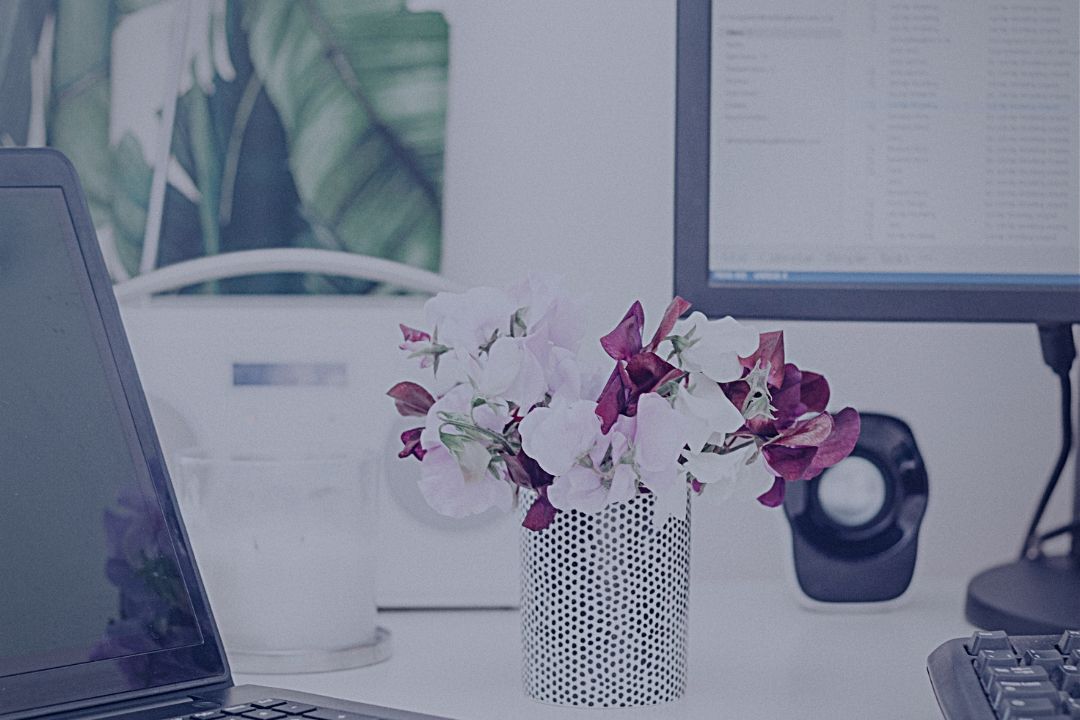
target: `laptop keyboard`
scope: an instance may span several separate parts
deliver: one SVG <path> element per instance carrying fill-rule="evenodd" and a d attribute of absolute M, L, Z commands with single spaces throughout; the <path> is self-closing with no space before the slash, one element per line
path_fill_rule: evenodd
<path fill-rule="evenodd" d="M 246 704 L 229 706 L 214 710 L 204 711 L 170 720 L 387 720 L 383 717 L 355 713 L 303 704 L 275 698 L 267 698 Z"/>

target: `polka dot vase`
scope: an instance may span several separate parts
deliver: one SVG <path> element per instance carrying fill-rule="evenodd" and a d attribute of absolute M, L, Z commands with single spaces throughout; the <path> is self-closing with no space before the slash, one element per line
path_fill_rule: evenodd
<path fill-rule="evenodd" d="M 550 527 L 540 531 L 521 530 L 523 673 L 525 691 L 536 700 L 560 705 L 606 707 L 650 705 L 679 699 L 686 686 L 689 573 L 690 510 L 688 501 L 686 517 L 670 517 L 659 531 L 652 522 L 654 497 L 643 495 L 592 514 L 573 511 L 559 512 Z"/>

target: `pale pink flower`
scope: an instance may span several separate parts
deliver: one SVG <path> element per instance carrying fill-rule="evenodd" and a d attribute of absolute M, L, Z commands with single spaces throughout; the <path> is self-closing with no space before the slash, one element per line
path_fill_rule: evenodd
<path fill-rule="evenodd" d="M 685 474 L 678 463 L 686 438 L 686 423 L 682 415 L 673 409 L 666 399 L 655 393 L 645 393 L 638 399 L 636 419 L 636 432 L 633 439 L 635 464 L 642 482 L 656 497 L 654 523 L 661 527 L 668 516 L 684 514 L 687 492 Z"/>
<path fill-rule="evenodd" d="M 700 451 L 705 444 L 711 440 L 718 440 L 717 444 L 723 443 L 723 434 L 736 432 L 743 424 L 744 418 L 739 409 L 728 399 L 720 385 L 702 373 L 695 372 L 689 374 L 687 385 L 678 387 L 673 399 L 675 410 L 680 413 L 686 422 L 687 433 L 685 439 L 687 444 L 692 451 Z M 720 438 L 714 438 L 718 433 Z"/>
<path fill-rule="evenodd" d="M 623 431 L 633 432 L 633 418 L 622 418 L 630 422 L 615 426 L 607 435 L 598 435 L 592 447 L 584 458 L 563 475 L 555 477 L 553 483 L 548 490 L 548 498 L 552 505 L 561 510 L 575 509 L 589 513 L 597 512 L 608 504 L 626 501 L 637 495 L 637 474 L 633 467 L 629 451 L 630 441 Z"/>
<path fill-rule="evenodd" d="M 499 398 L 513 403 L 524 411 L 543 400 L 548 387 L 543 368 L 539 361 L 526 345 L 526 338 L 508 337 L 499 337 L 485 353 L 468 359 L 468 374 L 479 396 L 489 398 Z"/>
<path fill-rule="evenodd" d="M 694 312 L 687 319 L 677 322 L 673 332 L 679 339 L 675 341 L 677 363 L 682 369 L 693 372 L 700 372 L 718 382 L 726 382 L 736 380 L 742 376 L 743 368 L 739 358 L 749 356 L 757 350 L 759 339 L 758 333 L 728 316 L 712 322 L 700 312 Z"/>
<path fill-rule="evenodd" d="M 440 292 L 425 303 L 425 314 L 428 326 L 434 328 L 433 336 L 440 344 L 474 355 L 479 348 L 490 342 L 495 333 L 508 334 L 511 319 L 518 308 L 512 297 L 505 291 L 489 287 L 475 287 L 463 293 Z"/>
<path fill-rule="evenodd" d="M 519 427 L 523 451 L 538 463 L 543 470 L 554 476 L 564 475 L 591 449 L 600 431 L 600 418 L 595 414 L 596 402 L 580 400 L 570 403 L 559 403 L 549 407 L 534 408 L 521 422 Z"/>
<path fill-rule="evenodd" d="M 435 511 L 443 515 L 458 518 L 480 513 L 493 507 L 509 511 L 513 502 L 513 491 L 509 483 L 489 471 L 491 456 L 487 449 L 473 441 L 464 441 L 456 456 L 444 446 L 440 445 L 428 450 L 422 462 L 419 488 L 424 498 Z"/>

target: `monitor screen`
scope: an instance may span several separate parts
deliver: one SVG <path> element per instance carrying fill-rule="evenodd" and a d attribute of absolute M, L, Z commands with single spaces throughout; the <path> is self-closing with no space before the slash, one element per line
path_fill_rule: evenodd
<path fill-rule="evenodd" d="M 1080 191 L 1078 155 L 1080 5 L 1074 0 L 1034 0 L 1025 3 L 855 0 L 826 0 L 809 4 L 795 0 L 685 0 L 680 4 L 676 291 L 719 312 L 756 316 L 865 319 L 1080 320 Z"/>

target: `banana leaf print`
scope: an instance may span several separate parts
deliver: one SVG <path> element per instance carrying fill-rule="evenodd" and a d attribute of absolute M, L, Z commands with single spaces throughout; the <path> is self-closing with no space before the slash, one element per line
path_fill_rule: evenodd
<path fill-rule="evenodd" d="M 402 1 L 366 2 L 346 0 L 305 0 L 300 2 L 251 0 L 245 4 L 244 24 L 247 29 L 251 60 L 281 118 L 289 141 L 289 164 L 317 245 L 379 256 L 430 269 L 438 269 L 441 218 L 442 153 L 447 65 L 447 28 L 440 14 L 406 12 Z"/>
<path fill-rule="evenodd" d="M 117 281 L 183 260 L 239 250 L 278 247 L 314 247 L 358 252 L 437 271 L 440 256 L 442 177 L 448 53 L 447 24 L 437 12 L 410 13 L 402 0 L 9 0 L 0 3 L 0 145 L 49 144 L 65 152 L 78 169 L 111 273 Z M 320 276 L 272 275 L 227 280 L 184 291 L 265 293 L 393 291 L 375 284 Z"/>

